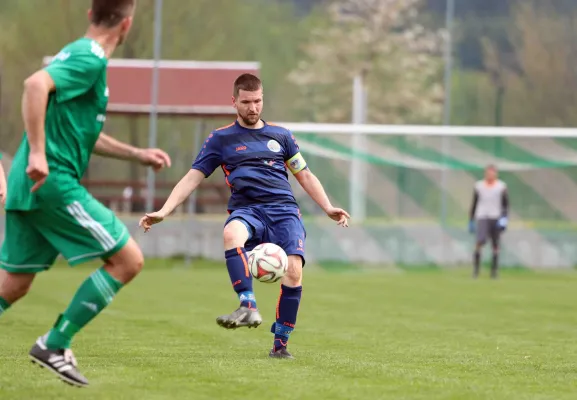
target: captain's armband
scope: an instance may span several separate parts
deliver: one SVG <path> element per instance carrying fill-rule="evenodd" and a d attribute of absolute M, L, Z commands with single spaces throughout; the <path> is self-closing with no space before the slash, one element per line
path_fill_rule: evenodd
<path fill-rule="evenodd" d="M 286 164 L 289 169 L 292 173 L 293 174 L 295 174 L 301 171 L 307 167 L 306 161 L 304 159 L 300 152 L 291 157 L 288 161 L 287 159 Z"/>

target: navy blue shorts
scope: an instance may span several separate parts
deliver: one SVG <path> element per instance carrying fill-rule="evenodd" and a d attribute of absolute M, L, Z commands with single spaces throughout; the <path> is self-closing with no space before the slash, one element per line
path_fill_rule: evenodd
<path fill-rule="evenodd" d="M 274 243 L 283 249 L 287 255 L 298 255 L 302 257 L 304 267 L 305 261 L 305 247 L 306 231 L 303 225 L 299 208 L 294 206 L 276 205 L 272 206 L 257 206 L 245 207 L 234 210 L 227 219 L 225 225 L 234 220 L 239 220 L 245 224 L 249 232 L 249 238 L 244 247 L 248 252 L 261 243 Z"/>

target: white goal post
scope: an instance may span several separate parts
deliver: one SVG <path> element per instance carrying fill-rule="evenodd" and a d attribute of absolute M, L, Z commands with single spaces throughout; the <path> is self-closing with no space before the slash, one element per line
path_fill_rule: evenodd
<path fill-rule="evenodd" d="M 389 125 L 367 124 L 345 124 L 280 122 L 275 124 L 279 125 L 295 133 L 340 134 L 391 135 L 422 136 L 445 136 L 449 137 L 453 136 L 486 137 L 534 137 L 577 138 L 577 128 L 566 128 L 544 127 L 540 128 L 532 127 L 500 127 L 478 126 L 453 126 L 431 125 Z"/>
<path fill-rule="evenodd" d="M 577 128 L 538 127 L 507 127 L 473 126 L 414 125 L 389 125 L 345 123 L 341 124 L 329 123 L 306 123 L 280 122 L 276 124 L 284 127 L 297 134 L 337 135 L 349 135 L 354 139 L 350 141 L 351 150 L 357 151 L 361 154 L 366 153 L 368 144 L 366 139 L 368 135 L 372 135 L 416 137 L 438 137 L 442 142 L 442 154 L 450 156 L 451 152 L 451 143 L 449 139 L 453 137 L 536 138 L 577 138 Z M 357 221 L 364 221 L 366 214 L 365 193 L 367 188 L 366 163 L 362 157 L 351 157 L 349 176 L 350 181 L 349 190 L 349 197 L 351 212 Z M 441 184 L 444 189 L 447 185 L 447 174 L 443 173 L 441 179 Z M 329 149 L 316 149 L 328 155 Z M 444 203 L 442 214 L 446 213 Z"/>

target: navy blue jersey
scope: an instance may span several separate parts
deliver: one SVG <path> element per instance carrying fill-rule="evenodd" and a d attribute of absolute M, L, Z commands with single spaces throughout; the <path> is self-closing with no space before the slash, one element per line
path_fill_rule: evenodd
<path fill-rule="evenodd" d="M 295 174 L 305 168 L 306 164 L 301 155 L 295 138 L 287 129 L 266 123 L 261 129 L 249 129 L 242 127 L 236 120 L 233 124 L 213 131 L 206 140 L 192 167 L 202 172 L 208 178 L 220 165 L 225 175 L 225 181 L 232 191 L 228 206 L 229 211 L 248 206 L 260 204 L 288 204 L 297 205 L 288 178 L 288 170 Z"/>

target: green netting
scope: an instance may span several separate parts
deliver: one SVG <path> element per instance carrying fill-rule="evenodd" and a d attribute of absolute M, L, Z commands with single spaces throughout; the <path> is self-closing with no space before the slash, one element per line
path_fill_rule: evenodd
<path fill-rule="evenodd" d="M 577 219 L 577 208 L 572 204 L 577 192 L 577 139 L 478 137 L 445 137 L 433 136 L 365 135 L 366 142 L 362 149 L 354 148 L 351 135 L 334 134 L 298 133 L 299 143 L 311 167 L 321 178 L 334 200 L 345 207 L 350 207 L 350 171 L 353 160 L 361 161 L 366 167 L 367 190 L 363 197 L 366 207 L 367 219 L 394 219 L 438 222 L 444 214 L 443 223 L 462 224 L 468 217 L 474 181 L 482 178 L 485 166 L 489 163 L 495 163 L 500 171 L 500 176 L 508 185 L 516 223 L 544 225 L 553 222 L 557 224 L 573 224 Z"/>

